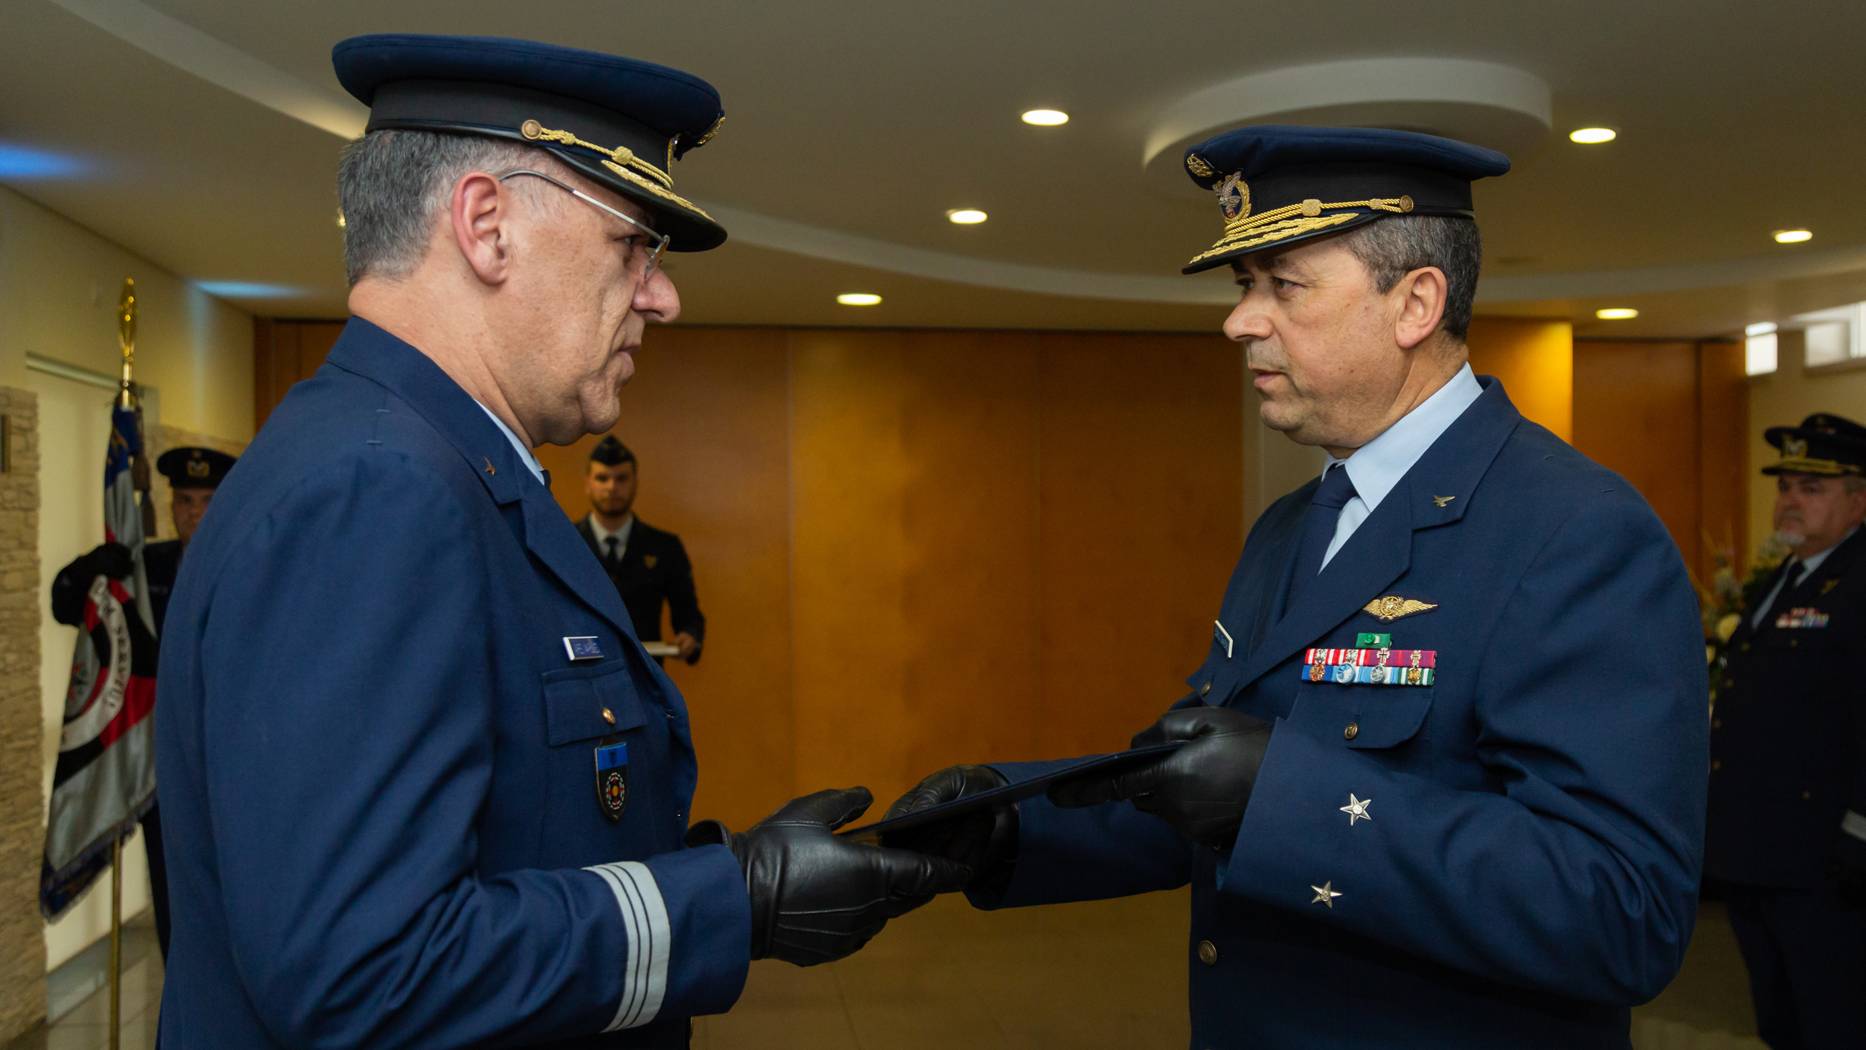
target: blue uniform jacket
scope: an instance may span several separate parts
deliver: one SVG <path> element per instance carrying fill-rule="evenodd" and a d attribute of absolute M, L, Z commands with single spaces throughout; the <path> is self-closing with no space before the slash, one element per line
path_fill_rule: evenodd
<path fill-rule="evenodd" d="M 1276 724 L 1234 848 L 1227 857 L 1189 843 L 1125 802 L 1069 811 L 1040 800 L 1020 804 L 1020 850 L 1009 886 L 973 901 L 987 908 L 1108 897 L 1192 884 L 1190 989 L 1193 1047 L 1627 1048 L 1630 1004 L 1652 998 L 1677 972 L 1693 925 L 1704 824 L 1707 730 L 1705 669 L 1696 601 L 1676 548 L 1644 501 L 1624 483 L 1515 411 L 1495 379 L 1484 378 L 1484 392 L 1397 484 L 1284 617 L 1277 618 L 1314 482 L 1276 502 L 1253 527 L 1218 614 L 1233 646 L 1218 632 L 1185 702 L 1230 705 Z M 1354 647 L 1361 633 L 1389 633 L 1394 649 L 1436 651 L 1433 684 L 1406 686 L 1314 682 L 1303 657 L 1310 647 Z M 1363 607 L 1390 594 L 1435 606 L 1385 623 Z M 1370 820 L 1346 812 L 1352 792 Z"/>
<path fill-rule="evenodd" d="M 640 649 L 618 596 L 570 522 L 490 418 L 425 356 L 369 322 L 353 319 L 316 376 L 291 390 L 223 485 L 184 562 L 164 634 L 156 738 L 176 926 L 159 1022 L 165 1048 L 685 1047 L 690 1015 L 724 1010 L 738 997 L 749 962 L 749 904 L 740 867 L 725 847 L 681 848 L 697 774 L 686 709 L 676 688 Z M 594 752 L 602 744 L 627 746 L 621 818 L 611 823 L 599 804 Z M 565 639 L 590 638 L 574 659 Z"/>

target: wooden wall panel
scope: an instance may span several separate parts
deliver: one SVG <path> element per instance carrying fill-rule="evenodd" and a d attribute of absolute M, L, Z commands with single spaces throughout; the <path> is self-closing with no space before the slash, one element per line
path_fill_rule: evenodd
<path fill-rule="evenodd" d="M 1035 721 L 1020 714 L 1021 703 L 1039 695 L 1041 681 L 1039 603 L 1042 586 L 1040 559 L 1040 341 L 1018 333 L 916 332 L 906 336 L 901 432 L 906 474 L 901 507 L 906 558 L 902 599 L 910 632 L 905 649 L 905 720 L 882 749 L 900 757 L 891 778 L 877 775 L 874 788 L 888 797 L 911 786 L 924 772 L 953 762 L 1041 752 Z M 812 406 L 799 400 L 800 414 Z"/>
<path fill-rule="evenodd" d="M 706 653 L 697 666 L 669 660 L 667 668 L 688 702 L 702 771 L 694 811 L 742 828 L 788 798 L 794 778 L 790 678 L 787 361 L 783 333 L 751 329 L 687 329 L 676 327 L 650 329 L 637 356 L 637 373 L 622 394 L 622 416 L 613 431 L 639 458 L 638 516 L 679 534 L 694 564 L 696 587 L 707 622 Z M 543 446 L 536 453 L 552 477 L 553 493 L 573 520 L 589 512 L 584 482 L 589 450 L 599 438 L 591 436 L 569 446 Z"/>
<path fill-rule="evenodd" d="M 1565 440 L 1573 441 L 1575 392 L 1578 380 L 1574 373 L 1572 326 L 1566 321 L 1479 317 L 1473 320 L 1468 336 L 1471 366 L 1478 373 L 1499 377 L 1512 402 L 1524 416 L 1544 426 Z"/>
<path fill-rule="evenodd" d="M 1732 553 L 1739 566 L 1747 566 L 1751 554 L 1746 497 L 1751 483 L 1746 461 L 1750 434 L 1745 349 L 1741 342 L 1703 342 L 1698 345 L 1699 416 L 1697 421 L 1700 539 L 1709 538 L 1700 548 L 1693 570 L 1701 581 L 1711 581 L 1716 571 L 1716 559 L 1719 547 Z"/>
<path fill-rule="evenodd" d="M 817 787 L 867 783 L 885 805 L 887 785 L 898 786 L 905 776 L 904 731 L 917 720 L 909 709 L 907 652 L 923 643 L 921 625 L 911 621 L 906 603 L 908 562 L 912 555 L 903 508 L 910 479 L 910 458 L 902 419 L 910 380 L 906 333 L 824 330 L 792 335 L 791 396 L 793 686 L 798 779 Z"/>
<path fill-rule="evenodd" d="M 1586 455 L 1623 476 L 1647 499 L 1673 536 L 1689 566 L 1696 566 L 1699 547 L 1698 398 L 1698 366 L 1694 342 L 1584 340 L 1575 344 L 1576 403 L 1574 444 Z"/>
<path fill-rule="evenodd" d="M 1257 409 L 1242 402 L 1242 355 L 1218 336 L 1057 334 L 1044 337 L 1042 405 L 1041 552 L 1042 573 L 1041 706 L 1019 697 L 1011 700 L 1039 723 L 1036 754 L 1069 755 L 1120 748 L 1185 691 L 1183 680 L 1204 659 L 1224 587 L 1242 547 L 1243 414 Z"/>

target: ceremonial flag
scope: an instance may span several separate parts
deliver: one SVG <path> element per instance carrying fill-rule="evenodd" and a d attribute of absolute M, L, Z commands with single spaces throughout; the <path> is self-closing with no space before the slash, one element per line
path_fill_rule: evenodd
<path fill-rule="evenodd" d="M 147 512 L 147 468 L 137 469 L 142 447 L 138 411 L 120 405 L 115 409 L 104 473 L 104 520 L 106 539 L 131 549 L 134 569 L 125 580 L 98 576 L 91 582 L 73 658 L 51 800 L 42 870 L 41 911 L 49 921 L 66 911 L 110 864 L 113 844 L 127 836 L 155 798 L 153 718 L 157 648 L 143 559 Z M 139 487 L 145 495 L 143 507 L 136 500 Z"/>

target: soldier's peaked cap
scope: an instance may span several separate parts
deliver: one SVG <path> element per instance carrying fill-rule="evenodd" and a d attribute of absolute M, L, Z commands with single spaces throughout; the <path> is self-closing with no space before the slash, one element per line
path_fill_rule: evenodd
<path fill-rule="evenodd" d="M 726 231 L 700 207 L 674 191 L 674 161 L 710 140 L 725 118 L 718 93 L 710 84 L 690 74 L 641 60 L 528 41 L 490 37 L 377 34 L 346 39 L 333 47 L 333 66 L 343 88 L 371 108 L 368 130 L 411 129 L 499 138 L 544 149 L 579 173 L 647 208 L 657 231 L 669 236 L 668 251 L 704 251 L 725 241 Z"/>
<path fill-rule="evenodd" d="M 1476 179 L 1504 174 L 1511 168 L 1507 157 L 1493 150 L 1423 133 L 1382 129 L 1263 125 L 1232 130 L 1189 148 L 1184 161 L 1192 182 L 1216 194 L 1223 227 L 1219 240 L 1188 262 L 1182 271 L 1189 274 L 1221 266 L 1246 255 L 1352 229 L 1391 215 L 1432 215 L 1474 218 L 1471 184 Z"/>

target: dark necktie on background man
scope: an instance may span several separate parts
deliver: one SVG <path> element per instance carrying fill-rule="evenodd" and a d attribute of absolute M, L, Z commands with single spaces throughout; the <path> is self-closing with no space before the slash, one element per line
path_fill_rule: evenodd
<path fill-rule="evenodd" d="M 1790 556 L 1785 561 L 1777 577 L 1774 589 L 1761 617 L 1751 622 L 1751 629 L 1760 629 L 1773 623 L 1775 619 L 1787 611 L 1791 593 L 1800 584 L 1804 566 L 1799 559 Z"/>
<path fill-rule="evenodd" d="M 621 554 L 619 538 L 613 534 L 604 539 L 605 550 L 604 561 L 613 569 L 619 569 L 621 564 Z"/>
<path fill-rule="evenodd" d="M 1341 508 L 1357 495 L 1344 464 L 1337 463 L 1329 467 L 1313 497 L 1303 522 L 1303 531 L 1285 604 L 1285 611 L 1294 606 L 1305 588 L 1311 584 L 1322 569 L 1324 556 L 1334 537 Z"/>

